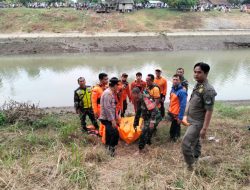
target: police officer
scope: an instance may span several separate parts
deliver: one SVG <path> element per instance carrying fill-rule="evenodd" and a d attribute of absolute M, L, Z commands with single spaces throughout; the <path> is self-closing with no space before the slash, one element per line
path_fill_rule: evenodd
<path fill-rule="evenodd" d="M 93 112 L 91 100 L 91 88 L 90 86 L 86 86 L 86 82 L 84 77 L 81 77 L 77 79 L 79 86 L 74 92 L 74 106 L 77 114 L 79 114 L 81 121 L 82 132 L 87 132 L 88 130 L 86 126 L 86 117 L 88 114 L 88 116 L 92 123 L 95 127 L 97 129 L 99 128 L 98 124 Z"/>
<path fill-rule="evenodd" d="M 115 147 L 118 143 L 119 139 L 119 133 L 117 127 L 119 122 L 119 118 L 116 109 L 116 96 L 118 85 L 119 80 L 115 77 L 114 77 L 109 80 L 109 86 L 102 94 L 100 103 L 101 105 L 101 112 L 99 120 L 101 121 L 101 122 L 105 127 L 105 144 L 108 149 L 109 152 L 112 157 L 115 155 Z"/>
<path fill-rule="evenodd" d="M 139 140 L 139 151 L 141 152 L 144 148 L 146 144 L 151 144 L 151 139 L 154 128 L 158 125 L 162 118 L 161 119 L 161 114 L 158 108 L 153 101 L 154 107 L 149 108 L 150 106 L 144 98 L 150 99 L 150 97 L 145 94 L 142 94 L 139 88 L 137 87 L 136 87 L 132 89 L 132 95 L 135 100 L 136 100 L 137 104 L 137 109 L 136 114 L 133 125 L 136 130 L 136 126 L 138 126 L 141 115 L 144 121 L 144 126 L 142 130 L 142 133 Z"/>
<path fill-rule="evenodd" d="M 183 138 L 182 146 L 182 150 L 184 157 L 185 161 L 188 165 L 188 169 L 192 170 L 194 162 L 198 159 L 201 154 L 201 150 L 200 137 L 205 138 L 207 130 L 209 126 L 212 115 L 215 98 L 217 94 L 213 87 L 208 82 L 207 78 L 210 68 L 208 64 L 202 62 L 198 62 L 194 67 L 194 77 L 197 82 L 193 90 L 186 113 L 187 115 L 187 119 L 190 124 Z"/>

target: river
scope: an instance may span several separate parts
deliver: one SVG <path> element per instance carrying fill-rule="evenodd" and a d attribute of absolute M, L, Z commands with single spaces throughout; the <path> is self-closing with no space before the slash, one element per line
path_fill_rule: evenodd
<path fill-rule="evenodd" d="M 18 101 L 25 102 L 29 101 L 43 107 L 50 107 L 73 106 L 73 93 L 77 86 L 77 79 L 80 75 L 85 77 L 88 85 L 93 85 L 98 82 L 98 73 L 103 72 L 109 73 L 109 77 L 119 76 L 124 72 L 128 73 L 130 81 L 134 80 L 136 71 L 142 72 L 144 80 L 147 73 L 154 73 L 155 68 L 162 68 L 163 74 L 168 80 L 168 97 L 171 86 L 171 77 L 175 72 L 176 68 L 181 67 L 185 68 L 185 77 L 190 81 L 189 94 L 194 85 L 193 74 L 193 67 L 195 63 L 202 61 L 208 63 L 211 67 L 208 78 L 210 82 L 215 88 L 218 94 L 216 100 L 250 100 L 250 50 L 231 50 L 229 51 L 187 51 L 165 52 L 151 52 L 129 53 L 93 53 L 82 55 L 76 54 L 66 54 L 54 56 L 41 55 L 37 56 L 33 55 L 29 56 L 6 56 L 0 57 L 0 105 L 11 99 Z"/>

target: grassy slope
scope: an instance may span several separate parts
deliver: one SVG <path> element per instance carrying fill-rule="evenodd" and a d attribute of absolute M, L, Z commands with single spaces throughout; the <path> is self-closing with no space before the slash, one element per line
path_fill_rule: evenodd
<path fill-rule="evenodd" d="M 202 141 L 203 147 L 202 156 L 211 156 L 210 161 L 199 163 L 196 167 L 194 173 L 186 172 L 180 148 L 181 144 L 180 142 L 173 144 L 168 141 L 169 124 L 161 123 L 157 135 L 153 140 L 153 144 L 149 149 L 150 151 L 144 155 L 135 156 L 134 154 L 137 150 L 137 143 L 127 146 L 122 142 L 119 143 L 116 157 L 112 158 L 107 155 L 103 146 L 96 137 L 83 135 L 79 129 L 79 122 L 78 118 L 75 114 L 64 112 L 59 114 L 53 113 L 48 115 L 37 121 L 30 126 L 19 123 L 11 125 L 5 125 L 0 128 L 0 189 L 111 189 L 167 189 L 202 189 L 248 189 L 250 184 L 250 144 L 249 131 L 246 127 L 249 123 L 250 107 L 239 107 L 234 108 L 224 104 L 217 104 L 212 122 L 207 136 L 215 136 L 221 141 L 217 142 Z M 182 131 L 184 134 L 185 128 Z"/>
<path fill-rule="evenodd" d="M 130 32 L 153 31 L 157 32 L 175 29 L 195 29 L 207 27 L 206 19 L 211 19 L 209 23 L 213 22 L 211 27 L 221 25 L 221 28 L 233 27 L 240 28 L 249 28 L 250 14 L 244 14 L 239 12 L 239 10 L 235 10 L 231 13 L 227 14 L 214 11 L 203 13 L 187 12 L 189 13 L 172 11 L 165 9 L 143 10 L 128 14 L 110 13 L 112 14 L 97 14 L 92 11 L 76 11 L 72 9 L 35 9 L 18 8 L 14 9 L 0 9 L 0 33 L 25 32 L 69 32 L 73 31 L 88 32 L 107 32 L 112 31 L 117 32 Z M 219 21 L 218 19 L 223 19 Z"/>

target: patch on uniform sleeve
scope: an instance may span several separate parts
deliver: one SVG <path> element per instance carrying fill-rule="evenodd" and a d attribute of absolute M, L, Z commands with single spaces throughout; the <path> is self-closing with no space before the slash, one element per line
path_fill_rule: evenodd
<path fill-rule="evenodd" d="M 205 104 L 208 105 L 212 105 L 213 103 L 213 98 L 211 97 L 206 97 L 205 100 Z"/>
<path fill-rule="evenodd" d="M 204 95 L 204 103 L 207 105 L 213 105 L 214 104 L 214 100 L 216 95 L 216 92 L 214 90 L 211 90 L 207 91 Z"/>

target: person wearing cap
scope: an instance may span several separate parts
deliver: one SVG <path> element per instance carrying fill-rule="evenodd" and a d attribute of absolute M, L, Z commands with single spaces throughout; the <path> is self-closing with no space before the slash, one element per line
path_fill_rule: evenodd
<path fill-rule="evenodd" d="M 167 91 L 167 80 L 165 78 L 161 76 L 162 72 L 161 69 L 156 69 L 155 72 L 155 76 L 154 83 L 158 85 L 160 89 L 160 105 L 161 105 L 160 109 L 162 117 L 166 116 L 165 115 L 165 109 L 164 104 Z"/>
<path fill-rule="evenodd" d="M 115 152 L 115 147 L 118 143 L 119 137 L 119 133 L 117 127 L 119 118 L 118 117 L 116 110 L 116 98 L 115 98 L 117 91 L 119 79 L 115 77 L 114 77 L 110 79 L 109 83 L 109 87 L 103 92 L 100 103 L 101 105 L 101 113 L 99 119 L 101 122 L 105 127 L 105 143 L 111 156 L 114 156 Z"/>
<path fill-rule="evenodd" d="M 136 87 L 138 87 L 142 93 L 145 89 L 147 84 L 146 82 L 142 80 L 142 73 L 140 72 L 138 72 L 136 73 L 136 77 L 135 81 L 134 81 L 130 84 L 130 88 L 131 90 Z M 134 99 L 133 100 L 133 96 L 131 96 L 132 104 L 134 105 L 134 109 L 136 112 L 136 105 L 137 105 Z"/>
<path fill-rule="evenodd" d="M 74 92 L 74 106 L 77 114 L 79 114 L 81 121 L 82 132 L 87 132 L 88 130 L 86 126 L 86 116 L 88 116 L 95 128 L 98 129 L 99 127 L 96 119 L 93 112 L 91 98 L 91 87 L 86 85 L 86 82 L 84 77 L 79 77 L 77 81 L 79 85 L 79 86 Z"/>
<path fill-rule="evenodd" d="M 181 84 L 182 85 L 184 89 L 186 89 L 187 92 L 188 90 L 188 86 L 189 84 L 187 80 L 185 79 L 184 74 L 184 69 L 183 68 L 179 68 L 176 70 L 176 74 L 180 76 Z"/>
<path fill-rule="evenodd" d="M 121 77 L 121 80 L 118 85 L 118 99 L 120 106 L 121 113 L 121 117 L 124 117 L 126 109 L 127 109 L 127 98 L 128 96 L 130 103 L 131 101 L 131 97 L 129 83 L 127 82 L 128 74 L 124 73 L 123 73 Z"/>

